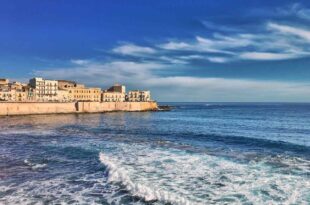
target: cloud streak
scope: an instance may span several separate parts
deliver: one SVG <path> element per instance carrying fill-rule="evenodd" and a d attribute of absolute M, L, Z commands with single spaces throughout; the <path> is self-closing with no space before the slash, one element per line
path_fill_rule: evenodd
<path fill-rule="evenodd" d="M 129 55 L 138 56 L 143 55 L 152 54 L 156 53 L 156 50 L 152 48 L 149 47 L 139 46 L 132 44 L 124 44 L 122 45 L 117 47 L 112 50 L 115 54 L 116 53 L 124 55 Z"/>
<path fill-rule="evenodd" d="M 177 41 L 172 41 L 159 45 L 160 48 L 168 50 L 181 51 L 192 51 L 196 55 L 204 55 L 207 60 L 216 63 L 224 63 L 233 61 L 250 60 L 264 60 L 268 61 L 273 60 L 285 60 L 310 56 L 310 30 L 302 28 L 279 24 L 270 22 L 265 25 L 259 34 L 251 33 L 243 33 L 227 35 L 213 34 L 213 38 L 206 38 L 199 36 L 196 37 L 194 41 L 189 42 Z"/>
<path fill-rule="evenodd" d="M 109 62 L 103 63 L 88 61 L 82 65 L 78 64 L 74 67 L 70 68 L 59 68 L 51 70 L 47 70 L 35 71 L 35 75 L 53 79 L 72 79 L 86 84 L 100 86 L 104 88 L 116 82 L 124 83 L 133 89 L 139 88 L 152 90 L 154 98 L 160 101 L 263 101 L 267 99 L 270 101 L 305 101 L 310 100 L 310 85 L 300 83 L 275 81 L 264 81 L 240 79 L 215 78 L 205 77 L 179 76 L 162 76 L 155 74 L 157 70 L 164 69 L 172 69 L 164 64 L 151 63 L 147 62 L 140 63 L 124 61 Z"/>
<path fill-rule="evenodd" d="M 274 30 L 286 35 L 292 35 L 303 38 L 304 39 L 309 42 L 310 42 L 310 30 L 299 28 L 291 26 L 286 25 L 282 25 L 274 23 L 269 23 L 268 26 L 269 29 Z"/>
<path fill-rule="evenodd" d="M 146 58 L 149 58 L 153 61 L 161 61 L 173 64 L 190 64 L 190 62 L 194 60 L 207 61 L 213 63 L 225 63 L 248 60 L 273 61 L 285 60 L 308 57 L 310 56 L 310 29 L 304 28 L 272 22 L 269 22 L 260 26 L 261 30 L 259 33 L 240 33 L 224 34 L 215 33 L 210 37 L 196 36 L 194 39 L 185 41 L 179 40 L 173 40 L 163 43 L 156 44 L 151 47 L 147 47 L 131 44 L 125 44 L 117 47 L 112 50 L 115 53 L 122 55 Z"/>
<path fill-rule="evenodd" d="M 246 53 L 241 53 L 239 56 L 240 59 L 253 60 L 266 60 L 264 61 L 271 60 L 284 60 L 296 58 L 299 56 L 292 53 L 277 53 L 259 52 L 244 52 Z"/>

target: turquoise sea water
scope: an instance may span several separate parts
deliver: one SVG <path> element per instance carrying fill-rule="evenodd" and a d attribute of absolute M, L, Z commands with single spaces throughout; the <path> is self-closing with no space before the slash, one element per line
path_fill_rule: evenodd
<path fill-rule="evenodd" d="M 47 115 L 8 117 L 0 117 L 0 204 L 310 204 L 310 104 L 288 104 L 274 103 L 270 104 L 218 103 L 172 103 L 176 107 L 170 112 L 113 113 L 70 115 Z"/>

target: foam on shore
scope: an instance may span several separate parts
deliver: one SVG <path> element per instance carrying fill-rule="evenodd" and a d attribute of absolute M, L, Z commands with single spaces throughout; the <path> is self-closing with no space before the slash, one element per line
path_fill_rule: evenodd
<path fill-rule="evenodd" d="M 308 160 L 288 159 L 282 156 L 270 157 L 259 159 L 254 159 L 248 164 L 228 160 L 220 157 L 203 154 L 191 154 L 181 150 L 156 148 L 135 144 L 128 145 L 122 144 L 118 144 L 119 147 L 112 153 L 100 153 L 100 160 L 107 168 L 108 181 L 124 186 L 131 195 L 144 199 L 146 201 L 159 201 L 164 203 L 179 204 L 197 204 L 216 203 L 223 204 L 227 203 L 234 204 L 246 203 L 259 204 L 287 204 L 294 203 L 298 204 L 306 202 L 309 195 L 307 194 L 310 184 L 310 180 L 303 180 L 308 172 L 306 169 L 310 164 Z"/>
<path fill-rule="evenodd" d="M 121 167 L 114 161 L 107 156 L 106 156 L 102 153 L 100 153 L 99 157 L 101 162 L 107 167 L 108 176 L 108 180 L 111 182 L 118 182 L 125 186 L 126 190 L 130 192 L 133 196 L 136 196 L 143 199 L 148 202 L 155 201 L 159 201 L 167 203 L 182 205 L 188 205 L 197 204 L 199 203 L 194 203 L 183 197 L 177 195 L 173 193 L 166 191 L 154 189 L 150 184 L 137 183 L 132 180 L 125 169 Z"/>

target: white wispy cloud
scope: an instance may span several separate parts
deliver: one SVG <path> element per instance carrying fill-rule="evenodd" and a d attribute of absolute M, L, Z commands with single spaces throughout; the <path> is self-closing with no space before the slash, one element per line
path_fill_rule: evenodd
<path fill-rule="evenodd" d="M 181 51 L 191 51 L 193 56 L 205 56 L 199 59 L 205 59 L 215 63 L 224 63 L 233 61 L 248 60 L 282 60 L 306 57 L 310 55 L 310 29 L 302 28 L 270 22 L 265 25 L 261 25 L 262 28 L 260 33 L 238 33 L 222 35 L 223 34 L 213 34 L 212 38 L 207 38 L 199 36 L 196 36 L 194 40 L 185 42 L 179 41 L 172 41 L 159 45 L 160 48 L 168 50 Z M 183 59 L 187 59 L 183 56 L 179 57 Z M 193 59 L 189 57 L 188 60 Z"/>
<path fill-rule="evenodd" d="M 77 59 L 73 59 L 72 58 L 71 63 L 78 65 L 85 65 L 91 62 L 89 60 Z"/>
<path fill-rule="evenodd" d="M 241 53 L 239 56 L 240 59 L 253 60 L 280 60 L 291 59 L 299 57 L 299 56 L 292 53 L 277 53 L 259 52 L 244 52 L 246 53 Z"/>
<path fill-rule="evenodd" d="M 223 39 L 212 39 L 204 38 L 200 36 L 196 36 L 196 37 L 193 41 L 189 42 L 176 41 L 172 41 L 162 44 L 158 45 L 158 47 L 164 49 L 168 50 L 181 51 L 204 52 L 210 53 L 227 54 L 233 54 L 233 52 L 223 49 L 225 43 L 227 47 L 231 45 L 230 44 L 235 42 L 229 42 Z"/>
<path fill-rule="evenodd" d="M 132 56 L 146 57 L 153 61 L 160 61 L 173 64 L 180 65 L 190 64 L 194 60 L 208 61 L 212 63 L 225 63 L 248 60 L 275 61 L 302 58 L 310 56 L 310 30 L 309 26 L 294 26 L 291 24 L 278 23 L 274 21 L 270 21 L 257 26 L 256 32 L 250 32 L 244 33 L 243 30 L 237 29 L 232 32 L 226 32 L 223 34 L 216 32 L 206 37 L 199 35 L 190 40 L 175 39 L 162 43 L 158 43 L 150 47 L 136 45 L 129 43 L 116 47 L 112 51 L 118 54 Z M 282 12 L 282 15 L 289 15 L 283 13 L 286 12 L 292 15 L 307 16 L 310 11 L 299 4 L 293 4 L 288 11 L 284 10 L 277 10 L 278 14 Z M 206 26 L 213 28 L 216 26 L 211 22 L 205 22 Z M 216 31 L 226 30 L 222 28 Z M 220 26 L 225 28 L 225 25 Z"/>
<path fill-rule="evenodd" d="M 285 25 L 273 23 L 268 23 L 268 28 L 271 30 L 277 31 L 282 33 L 283 34 L 290 35 L 294 35 L 302 38 L 310 42 L 310 30 L 297 27 L 296 27 Z"/>
<path fill-rule="evenodd" d="M 119 54 L 128 55 L 139 55 L 152 54 L 156 53 L 156 50 L 152 48 L 148 47 L 140 46 L 133 44 L 126 44 L 119 46 L 113 49 L 112 51 Z"/>
<path fill-rule="evenodd" d="M 231 59 L 233 58 L 218 57 L 207 57 L 207 58 L 210 62 L 217 63 L 226 63 L 233 60 Z"/>

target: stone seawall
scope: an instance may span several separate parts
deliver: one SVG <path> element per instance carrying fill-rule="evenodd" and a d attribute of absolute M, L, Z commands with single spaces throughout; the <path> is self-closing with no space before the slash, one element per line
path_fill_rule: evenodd
<path fill-rule="evenodd" d="M 20 115 L 39 114 L 50 114 L 73 113 L 94 113 L 114 111 L 146 111 L 155 110 L 158 108 L 156 102 L 83 102 L 61 103 L 41 103 L 37 102 L 29 103 L 2 102 L 0 103 L 0 116 Z"/>
<path fill-rule="evenodd" d="M 157 103 L 155 102 L 78 102 L 77 105 L 77 112 L 87 113 L 98 112 L 117 111 L 143 111 L 156 110 L 157 108 Z"/>

